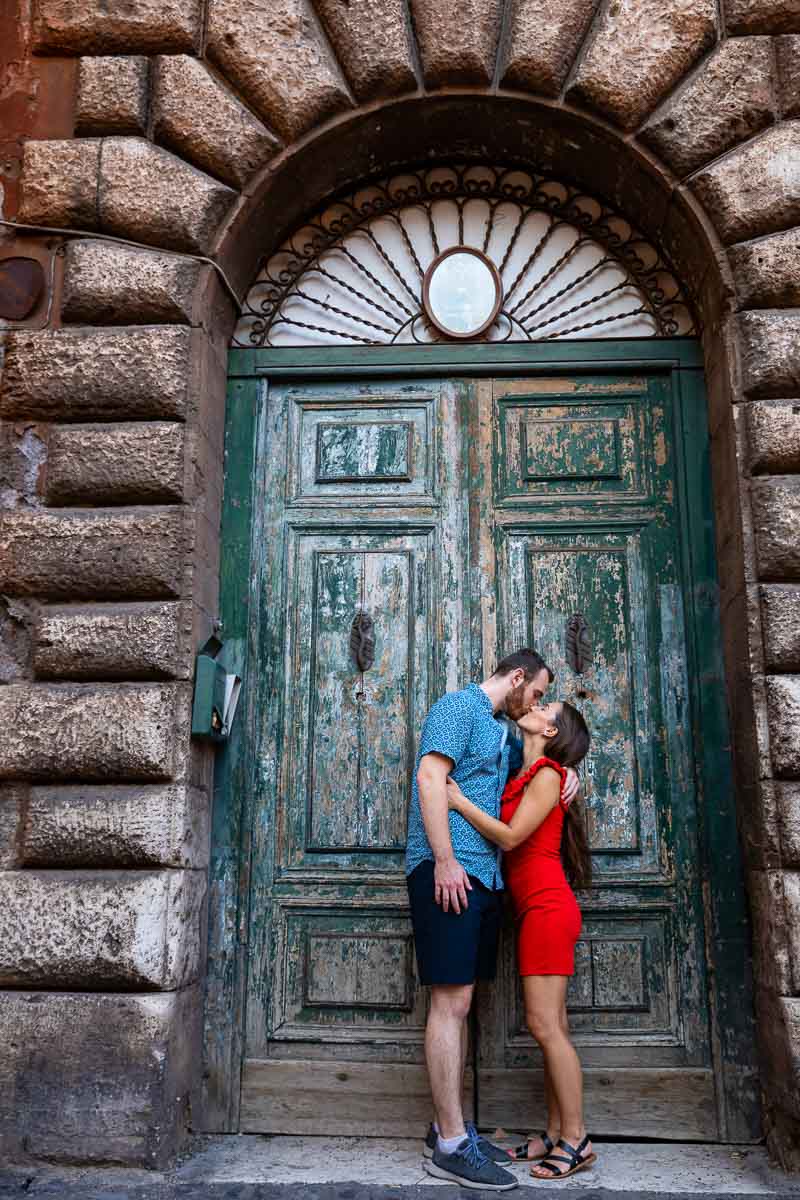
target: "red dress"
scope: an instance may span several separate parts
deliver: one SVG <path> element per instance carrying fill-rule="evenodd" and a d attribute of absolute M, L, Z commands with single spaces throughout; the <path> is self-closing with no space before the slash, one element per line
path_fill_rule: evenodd
<path fill-rule="evenodd" d="M 574 894 L 565 876 L 561 858 L 561 837 L 567 806 L 561 797 L 558 803 L 541 824 L 524 842 L 503 855 L 504 873 L 515 911 L 518 935 L 518 967 L 520 975 L 572 975 L 574 971 L 574 949 L 581 932 L 581 914 Z M 549 766 L 559 772 L 562 789 L 567 769 L 543 756 L 521 774 L 507 783 L 502 799 L 501 820 L 508 825 L 518 807 L 527 784 L 542 766 Z"/>

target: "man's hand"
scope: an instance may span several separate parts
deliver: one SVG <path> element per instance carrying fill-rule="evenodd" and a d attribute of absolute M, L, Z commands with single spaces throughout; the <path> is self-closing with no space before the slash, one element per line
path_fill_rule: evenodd
<path fill-rule="evenodd" d="M 443 912 L 448 912 L 451 908 L 457 914 L 469 907 L 466 892 L 473 889 L 466 872 L 455 857 L 435 861 L 434 874 L 435 902 L 442 906 Z"/>
<path fill-rule="evenodd" d="M 567 768 L 567 772 L 563 787 L 563 798 L 566 804 L 570 804 L 576 797 L 580 789 L 580 784 L 579 779 L 575 771 L 571 768 Z"/>

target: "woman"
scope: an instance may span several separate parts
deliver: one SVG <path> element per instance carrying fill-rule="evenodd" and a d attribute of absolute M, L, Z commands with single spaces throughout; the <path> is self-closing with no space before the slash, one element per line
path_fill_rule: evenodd
<path fill-rule="evenodd" d="M 590 857 L 584 822 L 579 814 L 560 797 L 567 767 L 577 766 L 587 752 L 591 738 L 581 714 L 567 702 L 556 702 L 532 710 L 516 722 L 524 737 L 523 769 L 507 783 L 502 800 L 501 821 L 493 819 L 467 800 L 456 784 L 448 780 L 448 804 L 504 851 L 504 871 L 517 918 L 518 958 L 528 1028 L 543 1050 L 548 1129 L 516 1150 L 515 1158 L 534 1163 L 530 1173 L 537 1179 L 564 1179 L 597 1161 L 583 1123 L 581 1066 L 568 1034 L 566 999 L 568 977 L 574 973 L 574 948 L 581 931 L 581 916 L 570 882 L 577 888 L 588 887 L 591 877 Z"/>

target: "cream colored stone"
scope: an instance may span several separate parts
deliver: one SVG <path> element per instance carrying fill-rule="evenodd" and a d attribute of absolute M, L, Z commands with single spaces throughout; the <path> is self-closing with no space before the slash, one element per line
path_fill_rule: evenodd
<path fill-rule="evenodd" d="M 776 476 L 754 480 L 752 491 L 753 524 L 756 539 L 758 570 L 760 580 L 791 581 L 800 579 L 800 476 Z"/>
<path fill-rule="evenodd" d="M 426 84 L 436 87 L 459 83 L 490 83 L 494 75 L 502 11 L 501 0 L 461 0 L 456 20 L 450 0 L 411 0 L 411 8 Z"/>
<path fill-rule="evenodd" d="M 292 141 L 327 118 L 352 106 L 347 86 L 319 28 L 311 6 L 300 0 L 208 0 L 208 54 L 272 128 L 288 141 Z"/>
<path fill-rule="evenodd" d="M 764 401 L 748 404 L 745 409 L 750 470 L 755 474 L 767 473 L 777 475 L 800 472 L 800 403 L 775 401 Z"/>
<path fill-rule="evenodd" d="M 734 276 L 738 300 L 741 308 L 785 308 L 800 307 L 800 231 L 792 229 L 788 231 L 731 247 L 728 253 Z"/>
<path fill-rule="evenodd" d="M 509 46 L 504 65 L 502 81 L 504 86 L 538 92 L 550 96 L 558 95 L 599 4 L 599 0 L 559 0 L 558 4 L 550 0 L 513 0 Z"/>
<path fill-rule="evenodd" d="M 617 0 L 602 10 L 569 92 L 570 98 L 602 113 L 625 129 L 633 129 L 651 112 L 667 91 L 686 75 L 690 68 L 715 41 L 717 26 L 717 9 L 714 0 L 670 0 L 669 4 L 654 4 L 649 0 Z"/>
<path fill-rule="evenodd" d="M 800 778 L 800 675 L 775 675 L 766 678 L 771 754 L 775 775 L 779 778 Z M 788 987 L 782 983 L 778 990 L 787 991 Z"/>
<path fill-rule="evenodd" d="M 759 587 L 761 621 L 764 641 L 765 667 L 768 672 L 800 671 L 800 586 L 792 585 L 770 584 Z"/>
<path fill-rule="evenodd" d="M 0 779 L 129 780 L 166 780 L 173 776 L 179 704 L 188 704 L 187 686 L 172 684 L 59 685 L 51 684 L 13 684 L 0 690 L 0 711 L 4 727 L 15 735 L 0 742 Z"/>
<path fill-rule="evenodd" d="M 692 182 L 692 189 L 704 206 L 724 242 L 731 243 L 778 231 L 800 223 L 800 122 L 787 122 L 773 127 L 698 174 Z"/>
<path fill-rule="evenodd" d="M 80 58 L 76 107 L 76 132 L 81 135 L 92 134 L 106 134 L 145 133 L 147 121 L 149 64 L 146 57 L 103 56 Z"/>
<path fill-rule="evenodd" d="M 105 0 L 38 0 L 35 6 L 34 36 L 37 49 L 60 53 L 123 54 L 191 50 L 197 47 L 201 30 L 202 0 L 137 0 L 131 3 L 110 3 Z"/>
<path fill-rule="evenodd" d="M 657 152 L 679 176 L 685 176 L 771 123 L 773 113 L 772 44 L 769 38 L 728 39 L 703 65 L 696 75 L 658 110 L 641 135 L 643 141 Z"/>
<path fill-rule="evenodd" d="M 740 35 L 749 33 L 766 34 L 800 32 L 800 0 L 722 0 L 728 34 Z"/>
<path fill-rule="evenodd" d="M 122 1163 L 151 1169 L 165 1167 L 178 1148 L 188 1122 L 190 1088 L 196 1079 L 203 1000 L 200 988 L 194 986 L 175 993 L 142 995 L 8 991 L 0 993 L 0 1152 L 3 1162 L 44 1161 L 68 1165 Z"/>
<path fill-rule="evenodd" d="M 193 982 L 197 975 L 200 949 L 200 914 L 206 886 L 205 873 L 190 871 L 89 872 L 29 871 L 0 872 L 0 986 L 53 986 L 65 988 L 154 988 L 173 990 Z"/>
<path fill-rule="evenodd" d="M 235 199 L 235 192 L 167 151 L 140 138 L 105 138 L 102 144 L 98 205 L 103 232 L 162 247 L 200 254 L 208 253 L 213 236 Z"/>
<path fill-rule="evenodd" d="M 141 249 L 99 240 L 77 239 L 68 243 L 62 301 L 62 318 L 65 322 L 94 325 L 142 323 L 193 323 L 199 284 L 208 278 L 213 268 L 168 252 Z"/>
<path fill-rule="evenodd" d="M 13 866 L 45 868 L 103 867 L 108 868 L 176 867 L 205 868 L 209 859 L 209 802 L 206 793 L 183 784 L 98 785 L 79 784 L 54 786 L 17 785 L 0 798 L 0 861 L 2 865 L 4 845 L 2 831 L 6 829 L 6 847 L 13 853 Z"/>
<path fill-rule="evenodd" d="M 20 206 L 17 220 L 23 223 L 42 225 L 50 227 L 73 227 L 95 230 L 99 223 L 97 197 L 100 145 L 100 140 L 82 139 L 78 140 L 29 140 L 24 143 Z"/>
<path fill-rule="evenodd" d="M 397 95 L 415 89 L 417 84 L 412 57 L 410 23 L 404 0 L 349 0 L 345 5 L 339 0 L 317 0 L 316 7 L 339 59 L 343 65 L 355 95 L 361 100 Z"/>
<path fill-rule="evenodd" d="M 188 517 L 180 508 L 141 508 L 126 509 L 39 511 L 10 511 L 0 515 L 0 557 L 4 564 L 4 591 L 9 595 L 35 595 L 42 598 L 77 600 L 82 599 L 168 599 L 180 595 L 187 547 L 186 525 Z"/>
<path fill-rule="evenodd" d="M 800 34 L 775 37 L 774 42 L 777 72 L 778 100 L 779 111 L 784 118 L 800 116 Z"/>
<path fill-rule="evenodd" d="M 791 984 L 791 967 L 787 934 L 782 870 L 770 871 L 752 871 L 747 874 L 747 887 L 753 922 L 753 954 L 755 962 L 755 976 L 761 986 L 779 994 L 789 992 Z"/>
<path fill-rule="evenodd" d="M 786 312 L 774 310 L 743 312 L 739 319 L 741 341 L 742 383 L 745 393 L 752 398 L 779 398 L 800 396 L 800 312 Z"/>
<path fill-rule="evenodd" d="M 75 425 L 54 427 L 50 435 L 44 483 L 45 496 L 49 505 L 112 504 L 146 504 L 180 502 L 185 494 L 184 440 L 185 428 L 181 423 L 144 422 L 107 425 Z"/>
<path fill-rule="evenodd" d="M 235 187 L 241 188 L 255 171 L 277 151 L 278 141 L 262 124 L 198 59 L 182 56 L 162 56 L 155 60 L 153 97 L 154 135 L 158 141 L 199 167 Z"/>
<path fill-rule="evenodd" d="M 43 606 L 40 611 L 35 634 L 34 669 L 39 678 L 85 680 L 114 679 L 147 679 L 190 678 L 193 671 L 191 648 L 192 613 L 189 607 L 176 602 L 130 604 Z"/>
<path fill-rule="evenodd" d="M 181 418 L 186 414 L 187 396 L 192 380 L 191 355 L 200 338 L 185 328 L 130 327 L 121 329 L 91 329 L 32 332 L 14 331 L 6 339 L 4 371 L 0 380 L 0 415 L 6 419 L 33 418 L 70 420 L 144 418 Z"/>

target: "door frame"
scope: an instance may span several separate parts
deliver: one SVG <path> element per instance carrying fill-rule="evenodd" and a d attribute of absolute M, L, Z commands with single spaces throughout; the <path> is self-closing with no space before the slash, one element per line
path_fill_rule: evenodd
<path fill-rule="evenodd" d="M 259 401 L 270 380 L 331 380 L 452 376 L 542 375 L 551 373 L 656 372 L 671 376 L 682 570 L 698 816 L 698 861 L 703 887 L 712 1058 L 717 1082 L 718 1121 L 723 1142 L 753 1141 L 761 1138 L 749 918 L 737 819 L 721 644 L 708 421 L 702 350 L 698 340 L 675 338 L 466 345 L 325 347 L 237 350 L 230 351 L 225 426 L 225 477 L 221 526 L 219 611 L 227 667 L 243 677 L 243 700 L 229 740 L 217 752 L 214 773 L 201 1111 L 195 1128 L 211 1132 L 238 1131 L 246 975 L 253 812 L 245 798 L 253 795 L 255 765 L 250 750 L 255 689 L 248 686 L 248 675 L 258 645 L 249 614 L 257 609 L 250 570 L 258 462 L 267 449 Z"/>

